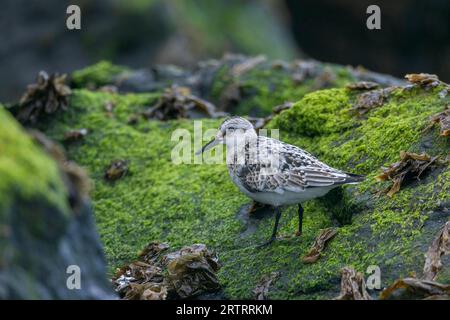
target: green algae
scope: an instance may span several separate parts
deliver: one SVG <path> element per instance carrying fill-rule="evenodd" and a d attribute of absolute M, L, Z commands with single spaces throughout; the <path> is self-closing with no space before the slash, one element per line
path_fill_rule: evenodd
<path fill-rule="evenodd" d="M 330 244 L 327 255 L 331 258 L 320 267 L 322 278 L 324 274 L 336 274 L 337 269 L 347 264 L 353 264 L 358 270 L 363 271 L 371 264 L 378 264 L 385 275 L 384 284 L 396 277 L 405 276 L 411 271 L 420 274 L 423 263 L 424 246 L 418 250 L 417 244 L 429 243 L 433 237 L 422 231 L 428 219 L 439 207 L 439 201 L 449 204 L 450 199 L 448 181 L 449 167 L 445 165 L 430 176 L 402 187 L 401 191 L 392 198 L 377 194 L 387 186 L 375 181 L 374 177 L 380 173 L 380 167 L 397 161 L 401 150 L 416 152 L 428 152 L 445 157 L 448 151 L 449 144 L 435 132 L 422 134 L 430 116 L 442 110 L 447 102 L 438 97 L 435 91 L 429 92 L 417 88 L 411 91 L 399 88 L 394 91 L 389 101 L 381 107 L 370 112 L 367 119 L 358 119 L 352 116 L 350 112 L 352 97 L 345 89 L 336 89 L 316 92 L 308 95 L 294 106 L 291 110 L 285 111 L 270 123 L 270 128 L 280 128 L 281 138 L 309 150 L 325 162 L 340 169 L 367 175 L 367 180 L 356 187 L 345 187 L 344 191 L 349 192 L 356 202 L 366 201 L 361 211 L 355 211 L 352 224 L 341 227 L 338 235 Z M 327 197 L 315 201 L 327 203 Z M 301 272 L 298 276 L 300 280 L 306 275 Z M 331 277 L 323 283 L 330 283 Z"/>
<path fill-rule="evenodd" d="M 104 60 L 83 69 L 78 70 L 73 72 L 72 77 L 72 85 L 77 88 L 86 87 L 98 87 L 112 83 L 115 77 L 120 75 L 129 70 L 128 68 L 121 66 L 115 65 L 108 61 Z"/>
<path fill-rule="evenodd" d="M 216 70 L 211 72 L 211 83 L 206 86 L 211 87 L 209 91 L 205 93 L 207 99 L 219 106 L 221 106 L 227 98 L 224 92 L 231 86 L 238 88 L 241 98 L 236 106 L 226 106 L 227 110 L 233 114 L 237 115 L 266 116 L 270 114 L 275 106 L 280 105 L 287 101 L 294 102 L 299 100 L 310 92 L 325 88 L 342 87 L 357 80 L 355 76 L 345 67 L 337 65 L 324 63 L 315 65 L 315 75 L 309 75 L 299 82 L 294 80 L 292 75 L 294 66 L 284 67 L 274 67 L 272 61 L 266 60 L 241 75 L 236 76 L 231 73 L 236 62 L 222 61 L 222 65 Z M 77 88 L 97 88 L 109 84 L 114 84 L 118 78 L 125 78 L 133 71 L 125 67 L 112 64 L 108 61 L 101 61 L 96 64 L 74 72 L 72 76 L 72 85 Z M 330 79 L 323 80 L 326 76 L 330 74 Z"/>
<path fill-rule="evenodd" d="M 292 77 L 289 71 L 283 68 L 274 67 L 268 63 L 263 63 L 261 67 L 253 68 L 238 78 L 231 76 L 228 67 L 223 65 L 216 75 L 213 84 L 210 98 L 214 101 L 220 101 L 222 93 L 230 86 L 237 86 L 241 93 L 242 98 L 238 105 L 230 110 L 233 114 L 240 115 L 263 116 L 270 114 L 275 106 L 280 105 L 286 102 L 294 102 L 299 100 L 308 93 L 326 87 L 342 87 L 356 80 L 345 67 L 329 64 L 324 64 L 320 66 L 319 76 L 315 78 L 311 77 L 307 77 L 298 84 Z M 321 83 L 320 79 L 320 74 L 332 74 L 333 78 L 326 83 Z"/>
<path fill-rule="evenodd" d="M 294 237 L 297 221 L 296 207 L 288 207 L 283 214 L 278 234 L 286 236 L 268 248 L 256 249 L 270 234 L 273 221 L 269 218 L 254 217 L 258 229 L 246 233 L 246 225 L 238 219 L 238 211 L 249 202 L 230 181 L 225 165 L 189 164 L 174 165 L 171 160 L 171 152 L 176 143 L 170 138 L 176 129 L 187 129 L 193 137 L 193 120 L 181 120 L 164 122 L 140 120 L 135 126 L 128 125 L 127 118 L 157 101 L 158 93 L 122 95 L 84 90 L 74 90 L 69 111 L 57 115 L 46 127 L 46 133 L 60 142 L 68 129 L 87 128 L 89 133 L 82 142 L 66 145 L 69 157 L 87 169 L 94 182 L 92 196 L 97 224 L 104 245 L 111 270 L 131 260 L 150 240 L 168 241 L 174 249 L 200 241 L 218 252 L 222 265 L 219 276 L 226 298 L 252 298 L 252 291 L 262 276 L 273 271 L 281 271 L 281 276 L 268 296 L 274 299 L 310 299 L 331 298 L 339 293 L 340 268 L 349 265 L 364 273 L 369 265 L 379 265 L 382 271 L 382 286 L 413 271 L 420 274 L 423 264 L 423 254 L 443 219 L 433 217 L 440 203 L 449 203 L 449 168 L 444 167 L 404 187 L 392 199 L 376 193 L 386 188 L 386 183 L 375 182 L 374 177 L 380 173 L 380 167 L 396 161 L 401 150 L 418 152 L 427 151 L 434 155 L 445 155 L 448 151 L 448 143 L 433 130 L 422 135 L 430 115 L 440 111 L 448 100 L 439 99 L 436 93 L 420 89 L 406 90 L 400 88 L 395 90 L 384 105 L 369 112 L 363 120 L 349 112 L 356 95 L 345 89 L 331 89 L 307 94 L 291 109 L 283 112 L 269 124 L 269 128 L 280 128 L 281 139 L 306 149 L 331 165 L 344 170 L 367 175 L 367 181 L 357 186 L 347 186 L 334 197 L 341 198 L 339 206 L 333 206 L 334 199 L 319 199 L 305 203 L 303 237 Z M 339 233 L 330 243 L 318 262 L 310 265 L 303 264 L 300 259 L 308 250 L 319 230 L 331 226 L 339 226 Z M 121 158 L 129 161 L 130 171 L 125 177 L 113 183 L 103 180 L 104 171 L 111 161 Z M 221 120 L 203 120 L 203 130 L 219 127 Z M 114 103 L 112 115 L 105 111 L 104 104 L 110 101 Z"/>
<path fill-rule="evenodd" d="M 34 144 L 31 139 L 23 131 L 18 123 L 0 106 L 0 202 L 0 213 L 5 212 L 13 199 L 18 200 L 27 201 L 39 199 L 52 205 L 59 209 L 63 212 L 67 212 L 67 207 L 65 189 L 60 178 L 57 165 Z"/>
<path fill-rule="evenodd" d="M 243 197 L 232 198 L 219 208 L 213 204 L 221 193 L 232 194 L 234 187 L 225 174 L 226 166 L 207 166 L 208 169 L 198 165 L 188 164 L 174 166 L 171 161 L 171 151 L 175 144 L 171 139 L 172 132 L 176 129 L 185 128 L 192 131 L 192 121 L 171 121 L 164 123 L 156 121 L 141 122 L 134 127 L 128 125 L 123 110 L 138 111 L 139 107 L 144 108 L 155 97 L 151 94 L 129 95 L 118 95 L 103 93 L 96 93 L 86 90 L 76 90 L 72 98 L 72 108 L 60 117 L 61 124 L 52 126 L 47 132 L 50 136 L 60 140 L 68 129 L 81 127 L 88 128 L 89 132 L 82 144 L 67 145 L 67 151 L 71 158 L 87 169 L 94 182 L 94 189 L 92 195 L 97 222 L 107 255 L 110 259 L 111 266 L 115 267 L 131 259 L 151 240 L 159 239 L 169 241 L 173 247 L 179 247 L 188 243 L 205 242 L 211 245 L 218 243 L 222 246 L 233 246 L 233 236 L 226 231 L 230 228 L 239 229 L 239 223 L 231 221 Z M 130 172 L 122 179 L 114 183 L 103 180 L 104 171 L 111 161 L 119 158 L 129 161 Z M 104 110 L 104 101 L 115 101 L 114 115 L 112 119 Z M 219 120 L 204 121 L 205 128 L 218 128 Z M 205 180 L 210 181 L 207 188 L 202 184 Z"/>

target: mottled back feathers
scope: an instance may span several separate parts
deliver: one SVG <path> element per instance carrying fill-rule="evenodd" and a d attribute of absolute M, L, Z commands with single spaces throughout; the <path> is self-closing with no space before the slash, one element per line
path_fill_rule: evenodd
<path fill-rule="evenodd" d="M 229 169 L 230 175 L 235 177 L 246 190 L 252 193 L 261 192 L 270 192 L 283 193 L 284 191 L 301 192 L 307 188 L 322 187 L 326 187 L 349 183 L 355 183 L 360 181 L 364 178 L 357 175 L 349 174 L 333 168 L 320 161 L 307 152 L 299 148 L 280 141 L 262 136 L 258 136 L 254 141 L 246 141 L 243 151 L 232 154 L 231 161 L 227 164 Z"/>

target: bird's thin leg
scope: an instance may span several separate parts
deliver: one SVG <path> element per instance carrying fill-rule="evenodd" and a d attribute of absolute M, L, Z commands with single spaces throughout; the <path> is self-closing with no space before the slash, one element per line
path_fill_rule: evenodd
<path fill-rule="evenodd" d="M 298 230 L 296 234 L 297 236 L 301 236 L 302 232 L 303 215 L 304 210 L 301 204 L 298 204 L 298 217 L 299 219 Z"/>
<path fill-rule="evenodd" d="M 275 207 L 275 214 L 276 212 L 275 219 L 275 223 L 271 237 L 268 241 L 257 247 L 264 247 L 270 244 L 275 240 L 276 240 L 276 236 L 280 218 L 281 216 L 281 210 L 279 207 Z"/>

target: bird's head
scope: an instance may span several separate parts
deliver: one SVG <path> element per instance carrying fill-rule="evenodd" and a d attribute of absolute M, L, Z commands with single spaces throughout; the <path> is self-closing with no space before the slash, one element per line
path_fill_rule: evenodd
<path fill-rule="evenodd" d="M 227 119 L 223 122 L 219 128 L 215 138 L 205 145 L 203 147 L 198 153 L 204 152 L 210 149 L 219 144 L 225 144 L 227 145 L 238 144 L 241 142 L 250 140 L 257 137 L 257 134 L 252 124 L 247 120 L 241 117 L 236 116 Z"/>

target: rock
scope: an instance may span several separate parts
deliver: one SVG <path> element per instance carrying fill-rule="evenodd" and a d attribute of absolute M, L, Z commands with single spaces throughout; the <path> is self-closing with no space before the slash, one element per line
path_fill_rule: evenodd
<path fill-rule="evenodd" d="M 90 203 L 85 198 L 78 203 L 69 202 L 70 189 L 75 188 L 69 173 L 66 173 L 28 137 L 18 123 L 0 106 L 0 281 L 0 299 L 110 299 L 115 297 L 110 284 L 106 278 L 106 267 L 101 244 L 96 231 Z M 80 269 L 80 289 L 70 289 L 66 284 L 73 272 L 70 266 Z"/>
<path fill-rule="evenodd" d="M 74 72 L 72 78 L 73 85 L 77 87 L 100 88 L 106 85 L 112 85 L 116 87 L 122 92 L 142 93 L 147 92 L 159 92 L 173 85 L 189 89 L 194 95 L 211 102 L 224 111 L 236 114 L 262 117 L 270 115 L 274 107 L 283 104 L 288 101 L 297 101 L 307 93 L 325 88 L 344 87 L 359 81 L 376 81 L 375 85 L 384 86 L 403 85 L 405 81 L 363 69 L 320 62 L 313 60 L 295 60 L 291 62 L 278 61 L 274 62 L 262 56 L 253 57 L 235 54 L 227 54 L 218 60 L 212 60 L 198 63 L 198 67 L 193 69 L 184 69 L 171 66 L 158 65 L 150 69 L 143 69 L 133 70 L 104 61 Z"/>
<path fill-rule="evenodd" d="M 286 236 L 265 249 L 255 250 L 254 246 L 267 238 L 273 226 L 271 214 L 253 213 L 246 223 L 253 228 L 245 231 L 238 212 L 250 202 L 231 182 L 225 165 L 175 164 L 170 159 L 177 141 L 172 141 L 172 134 L 178 129 L 185 129 L 189 138 L 194 138 L 194 119 L 161 121 L 142 119 L 132 125 L 128 124 L 129 117 L 155 104 L 162 92 L 117 94 L 80 88 L 74 90 L 68 110 L 56 113 L 49 124 L 41 123 L 37 126 L 53 139 L 61 142 L 68 128 L 87 128 L 90 133 L 79 143 L 67 145 L 68 157 L 88 169 L 96 185 L 91 194 L 98 228 L 110 268 L 115 268 L 134 259 L 136 253 L 152 239 L 162 242 L 170 242 L 173 248 L 180 248 L 188 244 L 201 242 L 219 254 L 222 267 L 218 273 L 223 298 L 248 299 L 254 297 L 253 290 L 264 275 L 279 271 L 280 277 L 270 289 L 270 299 L 331 299 L 340 293 L 341 268 L 349 266 L 367 278 L 366 270 L 371 265 L 379 266 L 381 273 L 381 287 L 386 287 L 395 280 L 415 272 L 422 273 L 424 255 L 437 232 L 450 216 L 450 168 L 444 166 L 424 172 L 420 179 L 409 181 L 391 198 L 379 193 L 391 184 L 374 180 L 383 167 L 397 161 L 400 151 L 442 156 L 448 155 L 448 138 L 439 135 L 439 127 L 423 132 L 431 116 L 443 110 L 450 97 L 439 97 L 442 85 L 426 90 L 419 86 L 405 87 L 400 83 L 390 89 L 383 103 L 359 117 L 352 112 L 352 106 L 361 94 L 368 93 L 342 88 L 347 84 L 358 80 L 347 76 L 345 67 L 321 64 L 309 65 L 305 77 L 336 70 L 336 88 L 315 91 L 306 81 L 294 85 L 289 67 L 277 63 L 276 69 L 268 59 L 237 77 L 243 99 L 235 103 L 232 113 L 249 114 L 255 110 L 261 114 L 271 113 L 273 107 L 288 101 L 296 101 L 293 106 L 279 113 L 266 125 L 266 129 L 280 129 L 280 139 L 306 149 L 333 167 L 368 176 L 363 183 L 335 190 L 326 197 L 305 203 L 303 234 L 299 238 Z M 245 57 L 228 56 L 219 61 L 204 63 L 214 69 L 203 69 L 197 84 L 210 84 L 192 86 L 191 90 L 200 97 L 215 103 L 228 85 L 235 82 L 228 73 L 230 67 L 244 61 Z M 338 232 L 316 263 L 305 264 L 300 260 L 309 250 L 320 229 L 335 227 Z M 133 172 L 114 185 L 102 179 L 104 170 L 114 159 L 128 159 L 133 165 Z M 296 207 L 288 207 L 281 218 L 280 235 L 293 234 L 297 218 Z M 223 119 L 202 119 L 202 131 L 217 128 Z M 438 281 L 448 283 L 448 272 L 443 258 L 444 267 Z M 110 101 L 116 105 L 109 116 L 104 109 L 106 101 Z M 367 289 L 372 298 L 378 298 L 377 290 Z"/>

